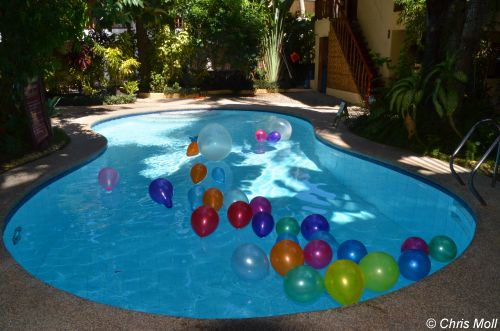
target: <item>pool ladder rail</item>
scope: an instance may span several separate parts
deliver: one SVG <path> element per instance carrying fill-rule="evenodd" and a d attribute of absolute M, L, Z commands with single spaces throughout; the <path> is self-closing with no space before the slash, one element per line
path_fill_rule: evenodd
<path fill-rule="evenodd" d="M 467 181 L 467 187 L 471 192 L 480 202 L 484 206 L 488 205 L 486 202 L 474 186 L 474 179 L 477 172 L 480 167 L 496 146 L 497 148 L 497 153 L 493 173 L 491 186 L 495 188 L 498 170 L 500 154 L 500 126 L 497 120 L 489 119 L 484 119 L 477 122 L 468 132 L 452 155 L 449 162 L 451 173 L 461 185 L 466 185 L 462 179 L 456 172 L 454 169 L 454 161 L 456 156 L 478 127 L 488 125 L 492 125 L 497 131 L 497 137 L 471 171 Z"/>

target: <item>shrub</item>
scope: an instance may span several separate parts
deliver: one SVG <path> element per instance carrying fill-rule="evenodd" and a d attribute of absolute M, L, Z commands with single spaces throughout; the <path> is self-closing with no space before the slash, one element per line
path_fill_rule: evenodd
<path fill-rule="evenodd" d="M 122 104 L 135 103 L 136 99 L 137 98 L 133 95 L 110 95 L 112 96 L 108 96 L 104 97 L 104 104 L 109 105 L 118 104 Z"/>
<path fill-rule="evenodd" d="M 132 95 L 136 93 L 139 89 L 139 85 L 138 81 L 129 81 L 123 83 L 123 88 L 128 95 Z"/>

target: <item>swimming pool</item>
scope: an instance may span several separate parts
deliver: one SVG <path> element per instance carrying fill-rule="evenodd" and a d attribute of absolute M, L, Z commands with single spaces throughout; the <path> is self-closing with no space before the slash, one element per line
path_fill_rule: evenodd
<path fill-rule="evenodd" d="M 202 161 L 211 169 L 217 165 L 226 169 L 226 182 L 221 189 L 240 188 L 250 197 L 264 195 L 272 202 L 275 221 L 284 216 L 293 216 L 299 220 L 312 213 L 322 214 L 329 219 L 332 232 L 339 242 L 349 239 L 359 239 L 372 251 L 384 251 L 397 258 L 402 241 L 409 236 L 419 236 L 427 240 L 438 234 L 446 234 L 454 239 L 461 254 L 471 241 L 475 227 L 474 217 L 461 202 L 440 189 L 394 170 L 330 147 L 316 140 L 310 123 L 280 114 L 293 124 L 293 139 L 272 145 L 255 143 L 255 128 L 276 114 L 257 112 L 214 111 L 185 111 L 128 117 L 98 124 L 93 129 L 109 138 L 108 150 L 98 158 L 43 188 L 23 204 L 12 216 L 4 232 L 4 241 L 11 254 L 27 271 L 48 284 L 91 300 L 134 310 L 177 316 L 217 318 L 232 318 L 274 315 L 339 307 L 326 293 L 313 304 L 298 304 L 288 299 L 283 290 L 282 278 L 273 271 L 263 281 L 252 283 L 241 281 L 232 272 L 229 261 L 236 246 L 245 242 L 255 243 L 269 253 L 277 234 L 259 239 L 249 227 L 237 231 L 229 225 L 223 207 L 218 229 L 211 235 L 201 239 L 193 233 L 189 220 L 191 213 L 186 196 L 191 184 L 188 171 L 194 163 Z M 203 161 L 203 157 L 187 158 L 185 152 L 190 136 L 196 135 L 207 123 L 222 123 L 230 132 L 233 139 L 232 153 L 220 163 Z M 171 210 L 154 203 L 148 196 L 147 188 L 151 180 L 160 176 L 168 178 L 174 185 L 174 205 Z M 119 171 L 121 179 L 117 187 L 108 194 L 97 185 L 97 173 L 105 166 L 113 166 Z M 401 276 L 393 290 L 412 284 Z M 363 301 L 380 294 L 366 290 L 363 295 Z M 14 245 L 13 237 L 19 227 L 21 239 Z M 444 266 L 433 261 L 431 273 Z M 306 242 L 299 236 L 302 247 Z"/>

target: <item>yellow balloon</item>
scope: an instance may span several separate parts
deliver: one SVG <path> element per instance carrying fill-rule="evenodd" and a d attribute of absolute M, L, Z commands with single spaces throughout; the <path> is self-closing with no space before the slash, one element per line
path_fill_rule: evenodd
<path fill-rule="evenodd" d="M 350 305 L 358 302 L 364 290 L 364 279 L 362 271 L 357 264 L 349 260 L 337 260 L 328 267 L 325 274 L 325 287 L 332 298 L 342 305 Z"/>

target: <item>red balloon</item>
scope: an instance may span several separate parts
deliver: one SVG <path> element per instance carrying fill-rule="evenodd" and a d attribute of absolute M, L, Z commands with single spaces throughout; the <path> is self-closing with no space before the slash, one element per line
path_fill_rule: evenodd
<path fill-rule="evenodd" d="M 252 218 L 253 214 L 252 209 L 250 205 L 242 201 L 237 201 L 232 203 L 228 209 L 227 215 L 230 222 L 235 228 L 242 228 L 249 224 Z"/>
<path fill-rule="evenodd" d="M 194 210 L 191 217 L 191 224 L 194 231 L 201 237 L 207 236 L 216 230 L 219 222 L 219 217 L 216 211 L 211 207 L 204 205 Z"/>

